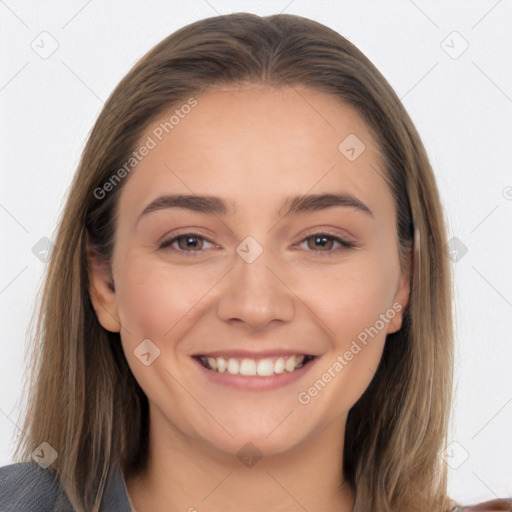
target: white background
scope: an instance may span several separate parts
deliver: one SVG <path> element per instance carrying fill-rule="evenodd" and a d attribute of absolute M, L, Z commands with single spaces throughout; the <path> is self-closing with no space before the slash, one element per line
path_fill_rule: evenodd
<path fill-rule="evenodd" d="M 0 275 L 1 354 L 0 359 L 0 466 L 9 463 L 17 430 L 26 331 L 45 265 L 31 251 L 40 238 L 52 237 L 58 215 L 87 136 L 106 98 L 139 57 L 167 35 L 187 23 L 218 14 L 246 11 L 262 15 L 284 12 L 309 17 L 333 28 L 353 42 L 375 63 L 402 99 L 422 137 L 434 167 L 452 233 L 468 250 L 454 265 L 456 297 L 457 344 L 454 416 L 449 438 L 453 443 L 447 455 L 451 465 L 449 486 L 452 497 L 465 503 L 512 495 L 512 274 L 511 270 L 512 150 L 512 2 L 507 0 L 440 2 L 415 0 L 383 1 L 263 1 L 189 0 L 184 8 L 180 2 L 88 1 L 32 2 L 0 0 L 1 33 L 0 103 L 2 108 L 0 215 L 1 254 Z M 31 47 L 49 49 L 58 43 L 56 51 L 45 60 Z"/>

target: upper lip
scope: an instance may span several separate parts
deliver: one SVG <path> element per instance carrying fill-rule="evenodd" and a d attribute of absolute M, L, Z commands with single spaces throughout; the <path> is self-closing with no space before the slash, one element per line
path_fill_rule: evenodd
<path fill-rule="evenodd" d="M 243 359 L 245 358 L 250 359 L 258 359 L 280 357 L 295 355 L 303 355 L 315 357 L 317 356 L 309 352 L 298 349 L 280 349 L 264 351 L 249 351 L 237 349 L 232 350 L 221 350 L 205 352 L 199 352 L 192 355 L 192 357 L 198 357 L 200 356 L 218 358 L 216 357 Z"/>

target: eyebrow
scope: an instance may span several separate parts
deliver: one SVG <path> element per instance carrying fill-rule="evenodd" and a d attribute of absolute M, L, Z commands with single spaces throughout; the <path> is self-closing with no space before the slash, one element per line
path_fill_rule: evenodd
<path fill-rule="evenodd" d="M 363 212 L 373 218 L 373 213 L 367 205 L 353 195 L 344 193 L 329 193 L 325 194 L 318 194 L 300 195 L 287 198 L 283 203 L 278 212 L 279 215 L 284 217 L 295 214 L 322 210 L 334 207 L 348 207 Z M 209 214 L 232 215 L 236 213 L 236 208 L 234 203 L 228 202 L 218 197 L 210 196 L 186 195 L 179 194 L 177 195 L 165 195 L 159 197 L 146 206 L 139 216 L 137 222 L 144 216 L 152 212 L 176 208 L 182 208 L 197 212 Z"/>

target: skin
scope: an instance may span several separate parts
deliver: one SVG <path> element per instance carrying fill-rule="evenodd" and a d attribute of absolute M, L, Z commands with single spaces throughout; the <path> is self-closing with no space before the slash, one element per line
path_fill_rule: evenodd
<path fill-rule="evenodd" d="M 121 334 L 122 345 L 132 372 L 150 401 L 150 449 L 148 471 L 125 479 L 132 506 L 137 512 L 163 510 L 233 511 L 352 510 L 355 497 L 347 485 L 341 485 L 344 433 L 348 411 L 367 388 L 379 363 L 387 334 L 401 329 L 402 316 L 399 311 L 306 406 L 298 401 L 298 393 L 307 390 L 351 345 L 357 336 L 397 303 L 405 308 L 409 293 L 409 269 L 400 267 L 394 201 L 382 175 L 379 151 L 364 122 L 353 108 L 330 95 L 304 88 L 249 87 L 216 89 L 197 97 L 198 105 L 135 167 L 121 193 L 112 269 L 115 291 L 110 290 L 108 270 L 95 263 L 91 272 L 91 299 L 103 328 Z M 198 369 L 190 355 L 234 348 L 253 350 L 287 349 L 319 356 L 301 379 L 275 390 L 257 392 L 234 389 L 210 381 Z M 216 196 L 234 204 L 237 212 L 214 214 L 176 208 L 154 211 L 138 218 L 146 206 L 163 193 Z M 335 192 L 352 194 L 369 208 L 373 215 L 351 206 L 336 206 L 316 211 L 282 216 L 278 212 L 287 196 Z M 158 241 L 191 231 L 208 239 L 190 256 L 185 255 L 186 243 L 159 250 Z M 250 265 L 234 251 L 249 234 L 262 246 L 263 253 Z M 337 146 L 350 134 L 355 134 L 367 147 L 355 161 L 349 161 Z M 143 339 L 151 339 L 161 354 L 147 367 L 133 353 Z M 253 467 L 246 467 L 236 455 L 246 443 L 252 443 L 263 457 Z M 327 233 L 350 240 L 356 247 L 348 249 L 330 239 L 324 247 L 314 242 L 313 233 Z M 139 140 L 143 141 L 168 114 L 152 124 Z"/>

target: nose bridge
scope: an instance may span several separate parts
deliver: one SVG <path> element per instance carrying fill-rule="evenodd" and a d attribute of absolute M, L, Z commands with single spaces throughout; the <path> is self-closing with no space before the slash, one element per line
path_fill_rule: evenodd
<path fill-rule="evenodd" d="M 218 306 L 218 316 L 223 320 L 227 321 L 237 319 L 253 329 L 261 329 L 274 320 L 289 321 L 294 317 L 295 311 L 294 296 L 278 276 L 280 272 L 275 272 L 279 266 L 271 250 L 266 250 L 252 238 L 248 237 L 237 246 L 233 270 L 229 274 L 229 281 L 220 298 Z"/>

